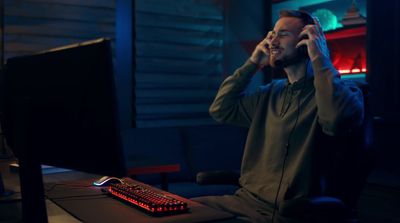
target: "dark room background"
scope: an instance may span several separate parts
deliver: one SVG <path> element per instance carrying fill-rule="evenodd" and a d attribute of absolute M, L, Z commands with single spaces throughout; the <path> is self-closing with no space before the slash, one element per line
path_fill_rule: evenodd
<path fill-rule="evenodd" d="M 251 1 L 239 0 L 138 0 L 134 1 L 96 0 L 4 0 L 4 58 L 28 54 L 64 45 L 107 36 L 113 41 L 121 125 L 122 129 L 159 127 L 217 125 L 208 115 L 208 108 L 222 80 L 245 61 L 258 41 L 266 34 L 279 9 L 288 7 L 313 10 L 320 6 L 332 7 L 340 11 L 336 16 L 340 19 L 353 1 L 349 0 L 325 1 L 320 0 L 304 1 L 269 1 L 257 0 Z M 367 71 L 366 80 L 370 86 L 371 93 L 370 102 L 375 128 L 375 146 L 379 152 L 379 160 L 377 166 L 395 182 L 400 174 L 400 167 L 397 163 L 400 154 L 398 141 L 400 118 L 400 54 L 399 36 L 400 28 L 400 2 L 387 0 L 359 0 L 355 1 L 366 18 L 367 56 Z M 265 82 L 263 75 L 257 75 L 251 89 Z"/>

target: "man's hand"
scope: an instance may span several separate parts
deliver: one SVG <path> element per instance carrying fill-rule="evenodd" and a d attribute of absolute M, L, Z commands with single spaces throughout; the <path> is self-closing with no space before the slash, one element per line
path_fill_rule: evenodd
<path fill-rule="evenodd" d="M 261 41 L 256 47 L 253 52 L 250 58 L 250 62 L 251 61 L 256 64 L 257 64 L 261 67 L 268 66 L 269 64 L 269 58 L 270 54 L 269 47 L 272 33 L 271 31 L 267 34 L 266 38 Z"/>
<path fill-rule="evenodd" d="M 303 45 L 306 45 L 311 62 L 312 61 L 319 57 L 324 57 L 329 59 L 329 52 L 324 34 L 320 24 L 317 18 L 314 18 L 314 23 L 316 24 L 310 25 L 306 25 L 303 29 L 303 31 L 298 35 L 301 37 L 307 37 L 307 38 L 300 41 L 299 42 L 296 46 L 296 48 L 297 48 Z"/>

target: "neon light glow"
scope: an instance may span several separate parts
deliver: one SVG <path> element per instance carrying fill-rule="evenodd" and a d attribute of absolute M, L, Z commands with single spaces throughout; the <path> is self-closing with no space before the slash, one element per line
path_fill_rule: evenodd
<path fill-rule="evenodd" d="M 343 75 L 341 75 L 342 80 L 343 79 L 364 79 L 365 81 L 366 75 L 362 73 L 361 73 L 357 74 Z"/>
<path fill-rule="evenodd" d="M 367 69 L 363 68 L 363 69 L 356 68 L 354 69 L 340 69 L 338 70 L 340 74 L 354 74 L 363 73 L 367 72 Z"/>
<path fill-rule="evenodd" d="M 334 31 L 328 32 L 326 34 L 327 41 L 330 52 L 332 62 L 335 68 L 336 67 L 343 78 L 357 78 L 353 75 L 363 74 L 364 78 L 367 72 L 366 55 L 366 25 L 361 25 L 363 26 L 359 26 L 348 28 L 345 27 Z"/>
<path fill-rule="evenodd" d="M 153 210 L 155 210 L 154 208 L 150 208 L 149 205 L 147 205 L 141 202 L 139 202 L 122 194 L 119 193 L 111 189 L 110 191 L 109 189 L 109 192 L 118 197 L 124 200 L 139 206 L 151 212 L 156 212 Z"/>
<path fill-rule="evenodd" d="M 184 212 L 188 210 L 187 203 L 164 194 L 163 193 L 154 191 L 150 188 L 145 187 L 140 185 L 134 184 L 122 183 L 124 184 L 111 184 L 108 189 L 108 191 L 110 194 L 131 204 L 153 214 L 167 214 L 180 213 Z"/>

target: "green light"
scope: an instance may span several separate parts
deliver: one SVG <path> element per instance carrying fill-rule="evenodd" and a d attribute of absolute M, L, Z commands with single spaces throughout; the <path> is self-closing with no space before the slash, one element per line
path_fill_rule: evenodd
<path fill-rule="evenodd" d="M 320 23 L 323 30 L 324 31 L 333 30 L 341 26 L 340 22 L 339 24 L 336 15 L 331 11 L 327 9 L 319 9 L 312 13 L 313 16 L 317 17 Z"/>
<path fill-rule="evenodd" d="M 362 73 L 358 74 L 349 74 L 341 75 L 341 79 L 364 79 L 366 78 L 366 74 L 365 73 Z"/>

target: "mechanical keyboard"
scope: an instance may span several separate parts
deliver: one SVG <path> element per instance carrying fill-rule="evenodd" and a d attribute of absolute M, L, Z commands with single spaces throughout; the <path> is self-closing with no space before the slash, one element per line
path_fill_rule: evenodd
<path fill-rule="evenodd" d="M 110 184 L 108 188 L 108 192 L 113 196 L 117 198 L 121 199 L 141 209 L 150 214 L 155 215 L 166 215 L 182 213 L 187 212 L 188 208 L 187 203 L 157 191 L 150 187 L 147 187 L 143 185 L 124 182 L 125 183 L 120 183 Z"/>

